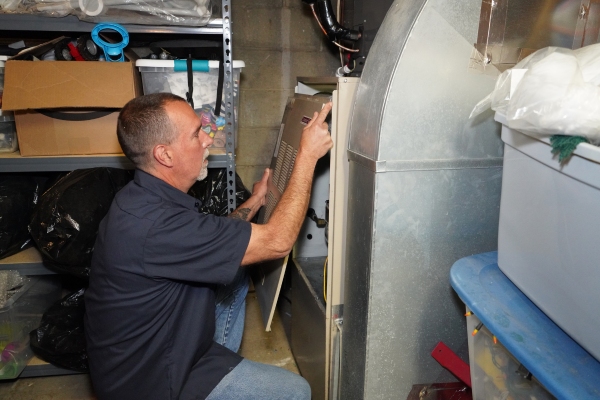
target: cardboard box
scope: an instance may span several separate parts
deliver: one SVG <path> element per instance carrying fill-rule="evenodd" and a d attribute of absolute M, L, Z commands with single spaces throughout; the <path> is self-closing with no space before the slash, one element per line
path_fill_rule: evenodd
<path fill-rule="evenodd" d="M 105 62 L 23 61 L 11 60 L 6 63 L 2 109 L 15 111 L 15 119 L 20 150 L 22 156 L 59 155 L 114 154 L 122 153 L 116 134 L 116 123 L 119 110 L 131 99 L 141 94 L 141 87 L 134 63 L 126 62 Z"/>

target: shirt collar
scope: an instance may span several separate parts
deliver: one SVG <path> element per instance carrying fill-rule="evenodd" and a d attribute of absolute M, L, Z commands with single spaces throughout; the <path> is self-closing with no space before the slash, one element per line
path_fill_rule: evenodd
<path fill-rule="evenodd" d="M 172 186 L 160 179 L 139 169 L 135 169 L 134 182 L 138 185 L 152 192 L 165 200 L 175 203 L 191 210 L 198 211 L 198 209 L 201 204 L 200 200 L 191 196 Z"/>

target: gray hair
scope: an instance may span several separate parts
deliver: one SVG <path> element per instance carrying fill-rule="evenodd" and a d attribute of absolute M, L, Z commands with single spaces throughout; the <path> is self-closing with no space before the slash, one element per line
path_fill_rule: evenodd
<path fill-rule="evenodd" d="M 117 126 L 117 132 L 118 140 L 125 155 L 138 167 L 143 167 L 148 165 L 152 158 L 152 149 L 158 144 L 171 144 L 176 137 L 176 129 L 166 112 L 165 105 L 170 102 L 180 101 L 186 102 L 182 97 L 169 93 L 156 93 L 135 98 L 128 102 L 122 109 L 119 114 Z"/>

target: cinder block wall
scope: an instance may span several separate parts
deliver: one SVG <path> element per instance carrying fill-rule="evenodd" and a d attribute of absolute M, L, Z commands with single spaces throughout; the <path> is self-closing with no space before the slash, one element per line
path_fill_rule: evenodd
<path fill-rule="evenodd" d="M 269 166 L 274 148 L 287 98 L 293 94 L 297 76 L 333 76 L 340 64 L 339 54 L 334 46 L 329 43 L 316 22 L 309 7 L 303 4 L 301 0 L 232 0 L 232 23 L 233 59 L 245 61 L 247 67 L 242 71 L 241 82 L 236 169 L 246 186 L 251 190 L 252 184 L 260 178 L 264 169 Z"/>

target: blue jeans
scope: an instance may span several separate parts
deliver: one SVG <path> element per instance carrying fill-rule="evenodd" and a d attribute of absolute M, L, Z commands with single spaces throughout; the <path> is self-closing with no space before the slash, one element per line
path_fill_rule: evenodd
<path fill-rule="evenodd" d="M 209 400 L 311 400 L 311 389 L 305 379 L 298 375 L 281 368 L 251 361 L 245 359 L 224 377 L 207 398 Z M 216 294 L 216 327 L 214 340 L 233 351 L 237 352 L 240 346 L 244 327 L 245 311 L 245 300 L 248 290 L 249 278 L 246 268 L 240 268 L 235 278 L 230 284 L 219 287 Z"/>
<path fill-rule="evenodd" d="M 270 365 L 262 364 L 245 359 L 228 374 L 227 374 L 209 395 L 206 400 L 311 400 L 311 390 L 309 385 L 305 379 L 300 376 L 281 368 Z"/>
<path fill-rule="evenodd" d="M 249 276 L 246 268 L 240 268 L 234 279 L 230 284 L 221 286 L 217 289 L 216 296 L 216 306 L 215 315 L 216 319 L 214 341 L 222 345 L 235 352 L 238 352 L 240 346 L 244 328 L 245 312 L 245 300 L 247 295 L 249 283 Z"/>

